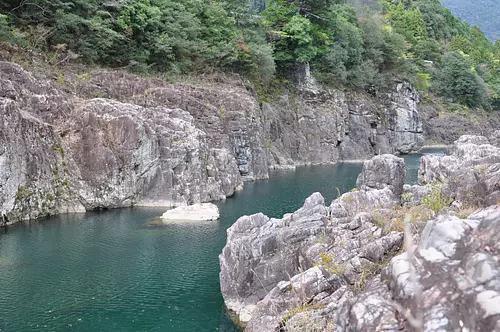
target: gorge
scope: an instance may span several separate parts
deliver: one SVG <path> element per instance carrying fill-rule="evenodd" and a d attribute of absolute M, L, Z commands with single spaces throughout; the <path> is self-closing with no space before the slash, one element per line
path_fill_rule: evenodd
<path fill-rule="evenodd" d="M 1 141 L 0 162 L 0 203 L 1 223 L 6 224 L 60 213 L 135 206 L 175 206 L 223 199 L 241 189 L 244 181 L 269 178 L 269 169 L 294 167 L 298 165 L 334 163 L 342 160 L 363 159 L 382 153 L 407 153 L 417 151 L 423 146 L 423 128 L 417 108 L 420 96 L 409 84 L 397 83 L 394 91 L 377 97 L 304 86 L 299 95 L 286 90 L 271 101 L 258 101 L 254 93 L 238 78 L 202 84 L 168 84 L 160 80 L 144 78 L 117 72 L 93 72 L 80 75 L 62 73 L 56 82 L 35 76 L 13 63 L 0 62 Z"/>
<path fill-rule="evenodd" d="M 224 331 L 229 332 L 500 331 L 500 41 L 493 42 L 496 18 L 487 1 L 382 0 L 0 0 L 0 332 L 21 331 Z M 457 18 L 443 4 L 473 22 L 478 9 L 490 9 L 481 22 L 488 33 Z"/>
<path fill-rule="evenodd" d="M 226 200 L 217 202 L 221 213 L 220 221 L 173 224 L 162 226 L 150 221 L 164 212 L 164 208 L 148 208 L 120 209 L 82 214 L 62 215 L 30 222 L 22 222 L 7 228 L 0 234 L 0 305 L 0 326 L 4 331 L 51 330 L 67 329 L 70 323 L 73 328 L 88 331 L 114 330 L 129 331 L 156 328 L 171 331 L 236 331 L 233 323 L 225 314 L 218 278 L 219 268 L 217 257 L 226 241 L 226 230 L 241 216 L 261 212 L 277 218 L 300 207 L 311 192 L 320 191 L 329 202 L 338 196 L 337 187 L 341 194 L 355 187 L 356 179 L 361 170 L 361 163 L 298 167 L 295 171 L 285 170 L 270 171 L 270 179 L 246 183 L 244 189 Z M 415 184 L 420 154 L 406 157 L 408 172 Z"/>

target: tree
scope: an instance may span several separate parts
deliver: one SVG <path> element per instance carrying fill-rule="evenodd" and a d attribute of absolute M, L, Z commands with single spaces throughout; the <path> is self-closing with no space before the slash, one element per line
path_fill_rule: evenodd
<path fill-rule="evenodd" d="M 439 94 L 447 98 L 450 98 L 471 107 L 487 107 L 489 101 L 484 81 L 472 71 L 473 63 L 471 59 L 457 52 L 451 52 L 444 55 L 442 69 L 437 75 L 433 83 L 434 90 Z"/>

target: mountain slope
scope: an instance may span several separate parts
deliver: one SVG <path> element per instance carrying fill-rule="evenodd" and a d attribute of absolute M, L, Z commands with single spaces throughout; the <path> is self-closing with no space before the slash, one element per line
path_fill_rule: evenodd
<path fill-rule="evenodd" d="M 451 10 L 453 14 L 468 22 L 472 25 L 476 25 L 482 29 L 488 37 L 489 39 L 494 40 L 500 39 L 500 0 L 442 0 L 442 4 Z"/>

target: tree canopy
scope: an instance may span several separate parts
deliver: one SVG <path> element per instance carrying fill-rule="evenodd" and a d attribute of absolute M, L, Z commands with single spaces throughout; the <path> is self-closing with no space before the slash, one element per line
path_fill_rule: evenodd
<path fill-rule="evenodd" d="M 408 80 L 424 92 L 434 93 L 454 102 L 462 103 L 472 107 L 500 109 L 500 42 L 492 44 L 479 28 L 470 26 L 456 17 L 437 0 L 214 0 L 111 0 L 106 2 L 93 0 L 9 0 L 0 2 L 0 39 L 51 54 L 65 49 L 79 55 L 81 61 L 116 67 L 125 67 L 135 72 L 197 73 L 215 70 L 237 72 L 257 82 L 268 82 L 275 75 L 284 76 L 299 63 L 309 63 L 313 74 L 325 84 L 349 89 L 382 90 L 390 86 L 396 80 Z"/>

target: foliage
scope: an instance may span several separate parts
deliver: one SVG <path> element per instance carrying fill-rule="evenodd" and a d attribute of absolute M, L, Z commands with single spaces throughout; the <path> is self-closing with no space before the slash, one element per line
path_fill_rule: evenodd
<path fill-rule="evenodd" d="M 441 95 L 452 99 L 456 99 L 462 103 L 472 107 L 488 107 L 488 97 L 486 87 L 484 82 L 474 71 L 473 63 L 470 58 L 457 52 L 451 52 L 446 54 L 443 58 L 441 71 L 439 71 L 434 81 L 434 89 Z"/>
<path fill-rule="evenodd" d="M 296 306 L 287 311 L 284 315 L 280 323 L 281 328 L 282 326 L 287 331 L 295 331 L 295 329 L 289 322 L 291 318 L 299 314 L 306 313 L 313 310 L 319 310 L 325 308 L 325 305 L 321 304 L 316 304 L 304 303 Z M 306 326 L 311 325 L 312 322 L 304 322 Z"/>
<path fill-rule="evenodd" d="M 195 75 L 216 70 L 236 72 L 246 76 L 262 90 L 267 90 L 275 75 L 281 79 L 290 79 L 297 70 L 303 70 L 309 62 L 313 75 L 328 85 L 368 91 L 372 93 L 391 87 L 395 80 L 407 80 L 415 84 L 418 90 L 437 94 L 449 100 L 472 107 L 500 109 L 500 41 L 493 45 L 479 28 L 470 26 L 456 17 L 437 0 L 257 0 L 252 1 L 240 0 L 129 0 L 117 1 L 79 0 L 8 0 L 0 3 L 0 40 L 13 42 L 29 50 L 36 50 L 46 54 L 47 61 L 53 65 L 75 60 L 124 68 L 140 73 L 163 72 L 176 76 L 186 74 Z"/>
<path fill-rule="evenodd" d="M 321 263 L 319 264 L 314 264 L 314 266 L 321 266 L 327 271 L 331 274 L 342 275 L 346 270 L 346 264 L 336 264 L 334 261 L 334 254 L 327 254 L 326 252 L 322 252 L 320 253 Z"/>
<path fill-rule="evenodd" d="M 414 205 L 409 204 L 407 202 L 400 206 L 395 206 L 390 210 L 383 213 L 379 211 L 373 211 L 371 214 L 373 221 L 376 225 L 386 233 L 391 232 L 404 232 L 405 224 L 405 220 L 409 217 L 410 222 L 412 227 L 418 227 L 422 225 L 422 223 L 428 220 L 433 216 L 433 212 L 424 203 L 424 206 Z M 401 199 L 409 200 L 411 199 L 407 196 Z"/>
<path fill-rule="evenodd" d="M 422 72 L 416 74 L 416 84 L 415 82 L 416 88 L 420 91 L 428 91 L 431 86 L 430 81 L 431 77 L 428 73 Z"/>
<path fill-rule="evenodd" d="M 453 200 L 447 195 L 442 193 L 441 189 L 442 185 L 439 183 L 432 184 L 431 194 L 430 192 L 423 200 L 422 204 L 436 213 L 438 213 L 443 209 L 451 204 Z"/>

